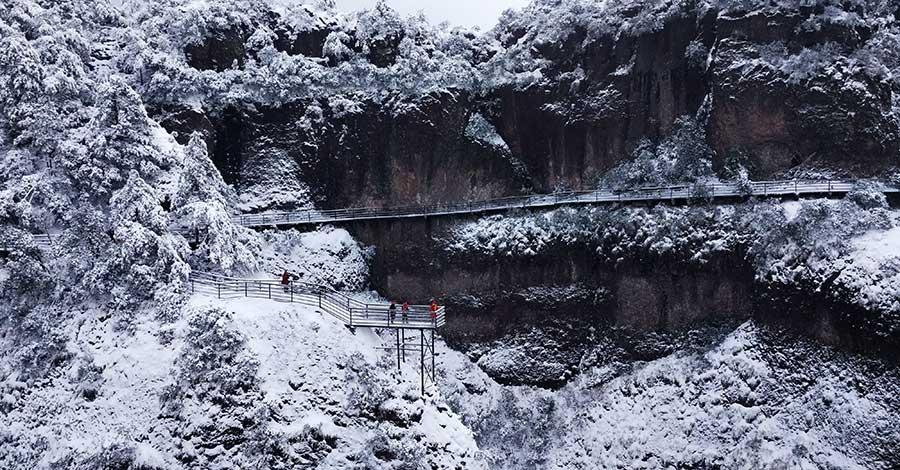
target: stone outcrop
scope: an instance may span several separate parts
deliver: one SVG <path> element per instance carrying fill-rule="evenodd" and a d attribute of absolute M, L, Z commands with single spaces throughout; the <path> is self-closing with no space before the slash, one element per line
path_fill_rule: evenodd
<path fill-rule="evenodd" d="M 206 130 L 206 118 L 214 123 L 211 156 L 227 181 L 240 190 L 268 179 L 267 184 L 301 183 L 309 188 L 313 202 L 320 208 L 331 208 L 446 203 L 506 196 L 518 192 L 529 183 L 518 176 L 509 157 L 465 136 L 464 129 L 471 114 L 470 97 L 461 91 L 428 95 L 404 110 L 386 110 L 371 104 L 353 112 L 338 114 L 326 103 L 294 103 L 278 107 L 255 106 L 251 109 L 231 107 L 199 118 L 183 110 L 167 110 L 160 122 L 170 130 L 189 137 L 191 130 Z"/>

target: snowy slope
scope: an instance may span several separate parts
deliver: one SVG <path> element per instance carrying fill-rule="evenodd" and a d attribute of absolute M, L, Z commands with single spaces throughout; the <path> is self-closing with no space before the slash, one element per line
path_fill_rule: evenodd
<path fill-rule="evenodd" d="M 478 468 L 474 460 L 478 450 L 471 434 L 438 396 L 430 395 L 423 400 L 418 397 L 418 374 L 411 366 L 397 373 L 390 353 L 377 349 L 383 341 L 376 332 L 360 328 L 354 334 L 337 321 L 310 308 L 255 300 L 218 301 L 194 297 L 184 311 L 188 316 L 205 315 L 217 308 L 232 312 L 219 323 L 242 341 L 240 354 L 258 365 L 255 375 L 262 400 L 252 404 L 254 413 L 264 409 L 266 441 L 289 454 L 273 458 L 282 464 L 315 465 L 319 468 L 406 468 L 409 464 L 443 468 Z M 135 325 L 133 334 L 111 330 L 110 323 L 85 315 L 67 347 L 74 358 L 63 372 L 45 381 L 24 383 L 9 375 L 4 382 L 0 435 L 4 443 L 0 458 L 3 468 L 69 466 L 99 460 L 121 459 L 152 468 L 225 468 L 267 462 L 273 448 L 251 446 L 255 434 L 230 449 L 204 441 L 203 426 L 227 430 L 232 413 L 225 407 L 186 396 L 182 414 L 176 418 L 167 415 L 166 390 L 186 366 L 185 336 L 191 325 L 184 320 L 166 326 L 148 319 Z M 311 442 L 324 443 L 324 448 L 311 446 Z"/>

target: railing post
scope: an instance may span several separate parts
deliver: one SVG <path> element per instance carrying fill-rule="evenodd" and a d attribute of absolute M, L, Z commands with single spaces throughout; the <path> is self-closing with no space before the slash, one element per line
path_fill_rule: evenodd
<path fill-rule="evenodd" d="M 190 279 L 191 291 L 191 293 L 194 294 L 195 292 L 194 279 L 192 276 Z"/>
<path fill-rule="evenodd" d="M 436 384 L 436 379 L 435 356 L 435 333 L 433 329 L 431 332 L 431 342 L 432 362 L 432 366 L 431 375 L 432 379 Z"/>
<path fill-rule="evenodd" d="M 217 283 L 217 295 L 218 299 L 221 299 L 221 282 Z"/>
<path fill-rule="evenodd" d="M 424 396 L 424 383 L 425 379 L 424 360 L 424 330 L 420 328 L 420 362 L 421 384 L 421 395 Z"/>
<path fill-rule="evenodd" d="M 268 298 L 271 299 L 272 297 L 271 288 L 271 284 L 268 284 Z"/>
<path fill-rule="evenodd" d="M 289 286 L 290 292 L 290 302 L 293 303 L 293 293 L 294 295 L 293 289 L 294 285 L 292 280 Z"/>
<path fill-rule="evenodd" d="M 248 284 L 247 282 L 243 283 L 245 284 L 245 297 L 248 297 Z"/>
<path fill-rule="evenodd" d="M 321 310 L 322 306 L 322 297 L 321 293 L 318 293 L 318 306 Z"/>

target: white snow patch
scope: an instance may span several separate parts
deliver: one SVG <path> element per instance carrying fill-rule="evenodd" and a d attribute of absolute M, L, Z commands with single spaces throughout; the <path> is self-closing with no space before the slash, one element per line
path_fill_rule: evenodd
<path fill-rule="evenodd" d="M 802 207 L 802 203 L 799 201 L 786 201 L 781 203 L 781 206 L 784 212 L 785 217 L 788 222 L 795 220 L 799 212 Z"/>
<path fill-rule="evenodd" d="M 896 227 L 886 230 L 873 230 L 853 239 L 851 243 L 853 250 L 851 257 L 855 264 L 862 265 L 874 269 L 878 269 L 882 262 L 894 258 L 900 257 L 900 227 Z"/>

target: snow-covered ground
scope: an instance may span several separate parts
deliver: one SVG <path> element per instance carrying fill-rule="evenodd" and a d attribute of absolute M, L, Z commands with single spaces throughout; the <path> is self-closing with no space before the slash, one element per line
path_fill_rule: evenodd
<path fill-rule="evenodd" d="M 354 333 L 329 316 L 305 306 L 247 299 L 224 301 L 196 297 L 189 300 L 183 320 L 166 326 L 149 319 L 137 323 L 132 333 L 113 330 L 109 321 L 86 314 L 77 322 L 67 348 L 72 357 L 59 374 L 39 382 L 21 382 L 11 374 L 0 384 L 3 412 L 0 416 L 1 467 L 17 468 L 37 462 L 38 468 L 65 467 L 99 459 L 123 459 L 152 468 L 231 468 L 265 460 L 271 449 L 250 446 L 259 436 L 246 433 L 233 448 L 207 441 L 219 432 L 227 432 L 236 408 L 201 399 L 201 391 L 185 393 L 177 418 L 168 413 L 167 389 L 194 366 L 189 345 L 194 318 L 198 315 L 216 315 L 217 309 L 226 312 L 215 325 L 230 333 L 221 338 L 237 338 L 235 361 L 252 365 L 261 398 L 245 411 L 264 412 L 265 422 L 255 425 L 285 452 L 282 463 L 309 464 L 321 468 L 411 468 L 403 465 L 422 465 L 432 468 L 479 468 L 477 445 L 468 429 L 432 389 L 423 400 L 418 391 L 418 371 L 408 363 L 398 373 L 391 352 L 379 349 L 386 342 L 374 331 L 358 328 Z M 227 350 L 228 344 L 214 345 Z"/>

